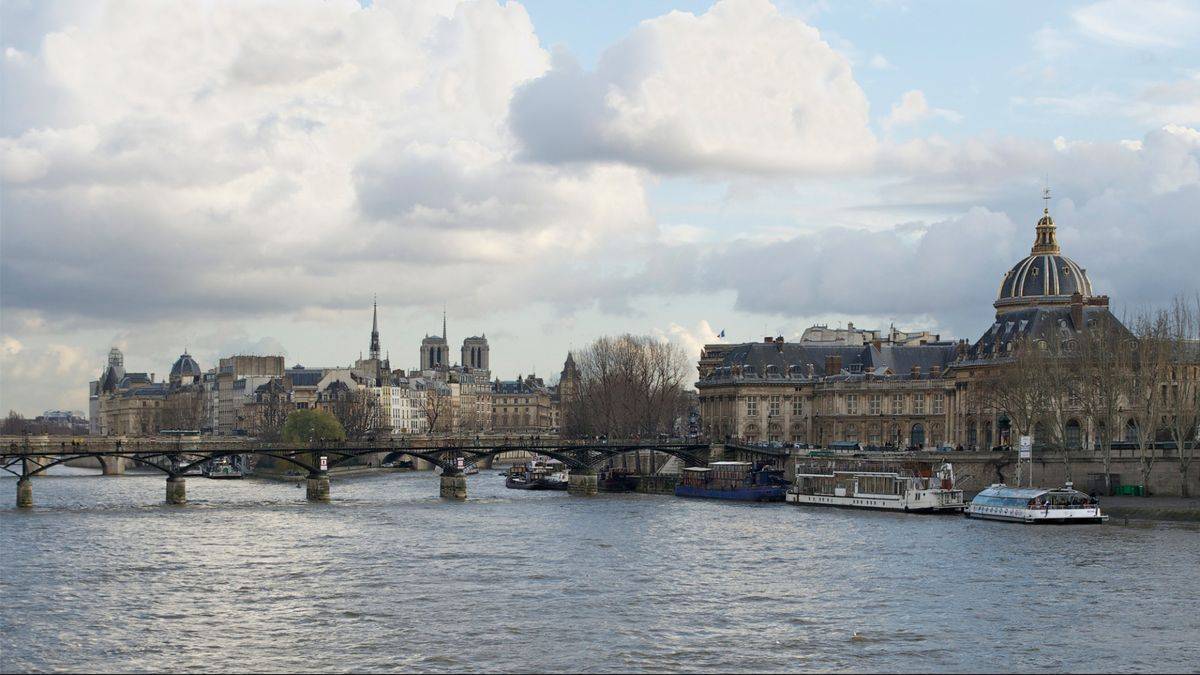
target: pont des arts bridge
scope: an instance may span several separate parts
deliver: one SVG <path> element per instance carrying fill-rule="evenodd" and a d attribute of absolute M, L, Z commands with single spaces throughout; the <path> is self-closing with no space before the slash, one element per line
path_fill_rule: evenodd
<path fill-rule="evenodd" d="M 559 460 L 569 468 L 569 493 L 589 496 L 598 492 L 597 470 L 610 460 L 629 453 L 652 450 L 678 458 L 684 466 L 701 466 L 726 456 L 724 446 L 697 439 L 641 440 L 571 440 L 542 436 L 464 437 L 440 437 L 334 442 L 306 444 L 261 442 L 253 439 L 169 438 L 124 439 L 96 437 L 74 438 L 0 438 L 0 468 L 17 477 L 17 507 L 30 507 L 34 504 L 32 478 L 45 474 L 52 467 L 89 459 L 99 464 L 104 475 L 118 475 L 130 464 L 165 474 L 167 504 L 186 504 L 186 476 L 217 459 L 247 455 L 273 458 L 307 473 L 307 500 L 317 502 L 330 501 L 330 471 L 367 455 L 384 455 L 387 462 L 407 458 L 424 461 L 440 469 L 440 494 L 442 498 L 462 500 L 468 497 L 464 469 L 475 464 L 490 466 L 492 458 L 511 453 L 534 453 Z M 762 457 L 785 462 L 789 450 L 745 447 L 731 454 L 739 458 Z"/>

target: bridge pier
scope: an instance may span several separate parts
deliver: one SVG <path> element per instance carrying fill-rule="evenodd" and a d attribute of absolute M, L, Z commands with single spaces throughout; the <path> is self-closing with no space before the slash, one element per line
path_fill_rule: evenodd
<path fill-rule="evenodd" d="M 568 476 L 568 493 L 573 495 L 590 496 L 598 494 L 598 478 L 595 472 L 579 472 L 572 470 Z"/>
<path fill-rule="evenodd" d="M 124 475 L 124 459 L 121 457 L 99 457 L 98 459 L 101 465 L 102 475 L 107 476 Z"/>
<path fill-rule="evenodd" d="M 18 479 L 17 484 L 17 489 L 16 506 L 19 508 L 29 508 L 33 507 L 33 495 L 32 482 L 28 476 L 23 476 Z"/>
<path fill-rule="evenodd" d="M 440 497 L 445 499 L 464 500 L 467 498 L 467 490 L 466 477 L 460 473 L 456 472 L 452 473 L 444 472 L 440 477 Z"/>
<path fill-rule="evenodd" d="M 307 481 L 306 499 L 310 502 L 330 502 L 330 481 L 327 473 L 319 472 L 309 474 Z"/>
<path fill-rule="evenodd" d="M 179 505 L 186 504 L 186 480 L 181 476 L 169 476 L 166 481 L 166 504 Z"/>

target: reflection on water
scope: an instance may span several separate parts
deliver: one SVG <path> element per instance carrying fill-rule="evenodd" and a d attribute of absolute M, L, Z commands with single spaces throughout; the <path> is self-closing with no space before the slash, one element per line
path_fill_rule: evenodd
<path fill-rule="evenodd" d="M 187 507 L 165 507 L 162 476 L 66 476 L 34 479 L 35 510 L 16 511 L 13 481 L 0 481 L 0 553 L 1 557 L 0 670 L 420 670 L 658 671 L 903 670 L 1194 670 L 1200 661 L 1200 593 L 1194 580 L 1200 557 L 1200 531 L 1180 525 L 1036 527 L 941 517 L 684 500 L 661 496 L 603 495 L 594 498 L 505 490 L 501 476 L 486 472 L 470 477 L 468 503 L 441 502 L 433 474 L 393 474 L 333 482 L 334 504 L 308 505 L 298 484 L 189 478 Z"/>

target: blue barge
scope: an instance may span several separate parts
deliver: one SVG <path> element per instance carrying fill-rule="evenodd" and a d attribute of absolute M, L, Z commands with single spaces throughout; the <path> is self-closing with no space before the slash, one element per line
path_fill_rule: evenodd
<path fill-rule="evenodd" d="M 684 497 L 763 502 L 784 501 L 788 482 L 783 476 L 783 471 L 763 463 L 737 462 L 713 462 L 707 467 L 684 468 L 674 492 L 676 496 Z"/>

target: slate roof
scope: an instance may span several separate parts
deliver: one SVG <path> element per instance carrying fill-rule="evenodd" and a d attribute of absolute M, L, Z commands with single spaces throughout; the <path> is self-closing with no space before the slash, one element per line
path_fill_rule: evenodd
<path fill-rule="evenodd" d="M 998 296 L 998 302 L 1002 304 L 1006 300 L 1059 297 L 1067 298 L 1077 291 L 1085 297 L 1089 297 L 1093 294 L 1092 287 L 1085 270 L 1072 260 L 1064 256 L 1056 254 L 1037 254 L 1028 256 L 1014 265 L 1006 274 L 1002 282 Z"/>
<path fill-rule="evenodd" d="M 1073 340 L 1078 340 L 1080 330 L 1090 326 L 1106 330 L 1112 329 L 1129 338 L 1133 337 L 1126 327 L 1104 305 L 1085 305 L 1082 309 L 1082 326 L 1076 326 L 1072 318 L 1070 306 L 1033 307 L 1008 311 L 999 315 L 997 319 L 968 351 L 964 360 L 971 361 L 1007 357 L 1020 339 L 1032 341 L 1044 340 L 1049 343 L 1055 340 L 1068 345 Z"/>
<path fill-rule="evenodd" d="M 874 345 L 813 345 L 801 343 L 761 343 L 735 344 L 726 354 L 722 362 L 708 379 L 718 380 L 733 377 L 773 380 L 808 380 L 810 371 L 813 378 L 833 377 L 857 373 L 890 374 L 897 377 L 911 377 L 912 366 L 920 366 L 922 377 L 928 377 L 934 365 L 945 368 L 955 357 L 955 344 L 948 342 L 917 346 L 884 345 L 877 349 Z M 827 357 L 840 356 L 841 368 L 840 372 L 826 372 Z"/>

